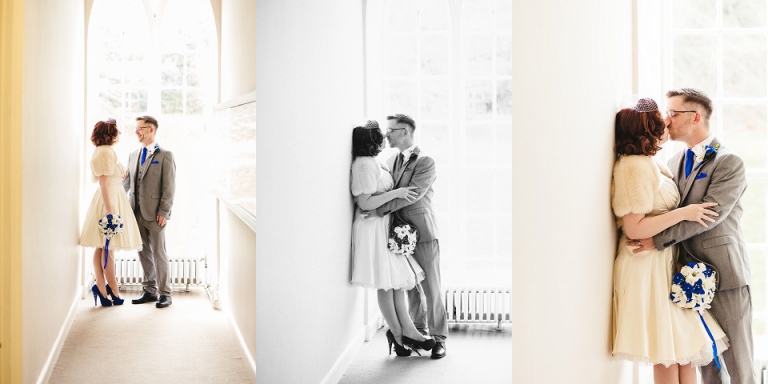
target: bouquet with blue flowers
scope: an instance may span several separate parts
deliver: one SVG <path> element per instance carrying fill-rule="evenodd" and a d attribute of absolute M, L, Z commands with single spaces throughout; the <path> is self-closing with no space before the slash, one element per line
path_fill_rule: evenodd
<path fill-rule="evenodd" d="M 704 319 L 702 314 L 704 310 L 709 309 L 717 287 L 716 272 L 710 269 L 708 265 L 698 262 L 691 262 L 681 268 L 680 272 L 675 273 L 673 277 L 670 296 L 671 301 L 679 307 L 689 309 L 693 309 L 697 311 L 711 341 L 716 365 L 720 370 L 720 364 L 718 358 L 716 343 Z"/>
<path fill-rule="evenodd" d="M 99 220 L 98 225 L 100 229 L 102 234 L 105 238 L 104 257 L 104 264 L 103 268 L 105 269 L 107 265 L 109 248 L 109 243 L 111 238 L 120 234 L 123 232 L 123 221 L 121 215 L 116 215 L 108 214 L 103 218 Z"/>

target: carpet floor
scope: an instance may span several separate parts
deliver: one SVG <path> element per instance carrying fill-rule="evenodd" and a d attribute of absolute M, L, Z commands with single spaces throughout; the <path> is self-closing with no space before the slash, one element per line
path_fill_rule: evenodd
<path fill-rule="evenodd" d="M 448 384 L 458 383 L 510 384 L 512 380 L 512 346 L 511 327 L 507 325 L 502 327 L 501 331 L 496 331 L 495 326 L 487 325 L 452 325 L 449 330 L 449 337 L 446 344 L 447 355 L 443 359 L 431 360 L 429 351 L 420 351 L 423 356 L 413 354 L 408 357 L 397 357 L 393 352 L 391 356 L 387 353 L 386 327 L 378 331 L 370 340 L 362 346 L 354 361 L 338 383 L 343 384 L 440 383 Z"/>
<path fill-rule="evenodd" d="M 133 306 L 129 300 L 139 297 L 140 291 L 121 291 L 126 303 L 122 306 L 106 307 L 94 306 L 91 295 L 79 303 L 74 321 L 51 376 L 49 383 L 147 383 L 152 382 L 175 383 L 253 383 L 253 378 L 227 314 L 213 309 L 204 288 L 191 288 L 189 292 L 174 292 L 172 306 L 158 310 L 152 302 Z"/>

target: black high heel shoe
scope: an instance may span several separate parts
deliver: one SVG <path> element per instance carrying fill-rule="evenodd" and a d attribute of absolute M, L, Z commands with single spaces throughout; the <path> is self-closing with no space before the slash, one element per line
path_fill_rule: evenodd
<path fill-rule="evenodd" d="M 391 356 L 392 346 L 394 343 L 396 355 L 401 357 L 410 356 L 412 352 L 412 350 L 406 348 L 398 344 L 391 330 L 389 330 L 385 333 L 387 338 L 389 347 L 389 353 Z"/>
<path fill-rule="evenodd" d="M 106 285 L 107 295 L 111 297 L 114 305 L 121 305 L 125 302 L 123 298 L 116 297 L 115 295 L 108 284 Z"/>
<path fill-rule="evenodd" d="M 100 301 L 102 306 L 111 306 L 113 305 L 112 301 L 111 301 L 102 295 L 99 290 L 97 285 L 93 285 L 91 291 L 93 292 L 94 298 L 94 304 L 96 307 L 96 299 L 98 295 L 98 297 Z"/>
<path fill-rule="evenodd" d="M 436 345 L 436 341 L 432 338 L 428 338 L 425 340 L 420 342 L 410 338 L 406 336 L 402 336 L 403 344 L 409 346 L 415 350 L 418 348 L 429 351 Z"/>

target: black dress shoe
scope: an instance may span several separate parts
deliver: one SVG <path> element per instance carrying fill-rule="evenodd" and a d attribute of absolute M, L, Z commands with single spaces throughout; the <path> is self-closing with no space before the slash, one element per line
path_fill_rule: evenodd
<path fill-rule="evenodd" d="M 146 291 L 142 291 L 142 293 L 139 298 L 135 299 L 132 299 L 132 304 L 141 304 L 149 302 L 154 302 L 158 300 L 158 298 L 156 294 L 152 294 Z"/>
<path fill-rule="evenodd" d="M 445 342 L 436 342 L 434 348 L 433 346 L 432 351 L 431 358 L 434 359 L 440 359 L 446 356 L 446 351 Z"/>
<path fill-rule="evenodd" d="M 159 301 L 156 303 L 156 307 L 159 308 L 165 308 L 171 305 L 172 304 L 172 300 L 170 295 L 160 295 Z"/>

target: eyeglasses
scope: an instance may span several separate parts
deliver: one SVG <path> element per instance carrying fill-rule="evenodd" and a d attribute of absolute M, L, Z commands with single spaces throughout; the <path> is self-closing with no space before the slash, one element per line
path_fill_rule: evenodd
<path fill-rule="evenodd" d="M 150 126 L 146 126 L 142 127 L 141 126 L 137 126 L 136 129 L 136 130 L 140 130 L 150 128 Z"/>
<path fill-rule="evenodd" d="M 683 113 L 697 113 L 697 111 L 693 110 L 681 111 L 671 110 L 667 110 L 666 112 L 667 116 L 672 117 L 672 118 L 677 116 L 678 114 Z"/>
<path fill-rule="evenodd" d="M 407 128 L 387 128 L 387 132 L 389 133 L 393 133 L 391 132 L 399 130 L 404 130 Z"/>

